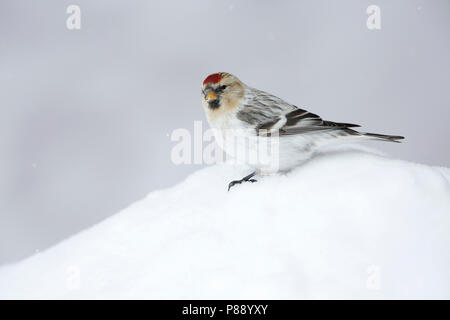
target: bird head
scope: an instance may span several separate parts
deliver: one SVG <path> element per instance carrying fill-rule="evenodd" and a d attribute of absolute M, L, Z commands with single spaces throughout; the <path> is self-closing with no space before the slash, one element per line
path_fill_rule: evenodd
<path fill-rule="evenodd" d="M 228 73 L 222 72 L 209 75 L 203 82 L 202 89 L 202 101 L 206 109 L 210 111 L 233 108 L 237 106 L 244 95 L 244 85 L 238 78 Z"/>

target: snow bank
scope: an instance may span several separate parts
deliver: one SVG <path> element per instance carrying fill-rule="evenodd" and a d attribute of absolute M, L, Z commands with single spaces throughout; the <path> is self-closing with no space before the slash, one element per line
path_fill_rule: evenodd
<path fill-rule="evenodd" d="M 154 192 L 144 199 L 103 222 L 45 251 L 16 264 L 0 268 L 0 298 L 254 298 L 450 298 L 450 170 L 405 162 L 358 150 L 341 150 L 319 155 L 288 175 L 264 177 L 257 183 L 239 185 L 227 193 L 227 183 L 248 173 L 245 169 L 223 165 L 201 169 L 173 188 Z"/>

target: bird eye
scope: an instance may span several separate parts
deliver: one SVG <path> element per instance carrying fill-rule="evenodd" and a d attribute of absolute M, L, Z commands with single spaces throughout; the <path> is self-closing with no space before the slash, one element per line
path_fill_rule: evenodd
<path fill-rule="evenodd" d="M 214 91 L 218 94 L 220 94 L 224 92 L 224 90 L 228 87 L 225 85 L 221 85 L 223 86 L 218 86 Z"/>

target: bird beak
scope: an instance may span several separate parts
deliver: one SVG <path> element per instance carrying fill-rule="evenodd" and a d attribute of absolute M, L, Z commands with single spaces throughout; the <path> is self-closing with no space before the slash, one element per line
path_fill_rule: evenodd
<path fill-rule="evenodd" d="M 206 98 L 205 96 L 206 101 L 211 101 L 216 99 L 217 97 L 216 93 L 212 92 L 209 92 L 206 96 Z"/>

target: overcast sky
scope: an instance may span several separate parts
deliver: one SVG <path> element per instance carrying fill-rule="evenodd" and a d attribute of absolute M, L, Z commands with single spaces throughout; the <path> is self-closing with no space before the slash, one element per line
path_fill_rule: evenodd
<path fill-rule="evenodd" d="M 249 85 L 273 93 L 298 106 L 306 108 L 329 120 L 361 124 L 369 132 L 405 135 L 406 141 L 401 144 L 370 144 L 398 158 L 431 165 L 450 166 L 449 138 L 450 100 L 450 1 L 399 1 L 316 1 L 226 1 L 143 1 L 95 1 L 5 0 L 0 5 L 0 264 L 17 260 L 49 246 L 111 215 L 156 189 L 172 186 L 201 165 L 175 166 L 170 160 L 171 142 L 169 136 L 175 128 L 193 129 L 195 119 L 205 121 L 200 101 L 200 86 L 204 77 L 213 72 L 226 71 L 236 75 Z M 66 28 L 67 6 L 77 4 L 81 9 L 81 30 L 70 30 Z M 368 30 L 366 23 L 368 6 L 373 4 L 381 9 L 381 30 Z"/>

